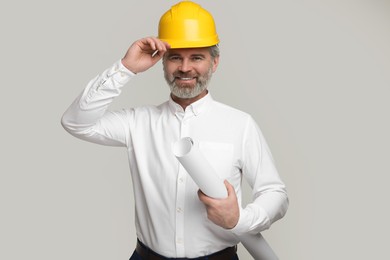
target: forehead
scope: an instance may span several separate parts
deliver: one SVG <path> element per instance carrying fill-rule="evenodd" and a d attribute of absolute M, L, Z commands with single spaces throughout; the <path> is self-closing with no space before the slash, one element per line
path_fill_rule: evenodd
<path fill-rule="evenodd" d="M 169 55 L 167 56 L 173 55 L 177 55 L 185 57 L 188 56 L 202 55 L 203 56 L 211 56 L 210 53 L 209 47 L 204 47 L 202 48 L 189 48 L 169 49 L 167 53 Z"/>

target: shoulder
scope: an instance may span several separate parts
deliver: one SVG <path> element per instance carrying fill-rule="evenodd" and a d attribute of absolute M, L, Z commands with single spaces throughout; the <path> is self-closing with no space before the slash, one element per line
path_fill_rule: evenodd
<path fill-rule="evenodd" d="M 224 116 L 228 116 L 232 119 L 238 119 L 248 121 L 246 120 L 251 120 L 252 118 L 250 114 L 244 111 L 238 109 L 229 105 L 213 100 L 213 109 L 215 112 L 223 114 Z"/>

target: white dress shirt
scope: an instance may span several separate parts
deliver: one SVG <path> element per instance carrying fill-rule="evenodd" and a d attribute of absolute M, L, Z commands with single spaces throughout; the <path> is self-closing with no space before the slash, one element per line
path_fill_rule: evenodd
<path fill-rule="evenodd" d="M 160 254 L 169 257 L 187 257 L 192 258 L 210 254 L 238 243 L 237 235 L 249 232 L 260 232 L 269 228 L 272 223 L 284 216 L 288 206 L 288 201 L 285 186 L 281 180 L 274 165 L 271 154 L 260 130 L 250 115 L 213 100 L 210 94 L 188 106 L 185 110 L 171 99 L 158 106 L 145 106 L 113 112 L 106 109 L 121 92 L 121 88 L 135 75 L 129 71 L 118 61 L 103 73 L 90 81 L 83 93 L 78 97 L 63 115 L 62 124 L 69 133 L 84 140 L 105 145 L 122 146 L 127 148 L 135 198 L 136 230 L 138 238 L 151 249 Z M 235 188 L 240 206 L 240 216 L 238 224 L 231 230 L 221 228 L 208 220 L 205 207 L 196 194 L 199 189 L 172 153 L 172 145 L 182 137 L 191 137 L 220 177 L 229 181 Z M 253 189 L 253 202 L 245 206 L 241 205 L 241 184 L 243 176 Z"/>

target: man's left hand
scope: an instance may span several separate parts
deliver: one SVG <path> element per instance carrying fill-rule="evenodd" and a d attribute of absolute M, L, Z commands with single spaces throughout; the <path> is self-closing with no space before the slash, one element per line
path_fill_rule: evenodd
<path fill-rule="evenodd" d="M 238 222 L 239 218 L 239 208 L 237 198 L 234 187 L 225 179 L 224 183 L 227 189 L 228 197 L 224 199 L 215 199 L 210 197 L 206 195 L 200 190 L 198 192 L 199 199 L 205 204 L 208 216 L 208 217 L 213 223 L 226 229 L 231 229 L 235 227 Z"/>

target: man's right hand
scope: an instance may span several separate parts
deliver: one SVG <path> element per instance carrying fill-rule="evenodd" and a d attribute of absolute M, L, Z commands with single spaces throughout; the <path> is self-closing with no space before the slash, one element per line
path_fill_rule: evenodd
<path fill-rule="evenodd" d="M 147 70 L 153 66 L 162 58 L 166 51 L 170 48 L 169 44 L 158 39 L 153 37 L 148 37 L 139 40 L 133 43 L 130 47 L 125 55 L 122 60 L 122 64 L 128 69 L 134 73 L 142 72 Z"/>

